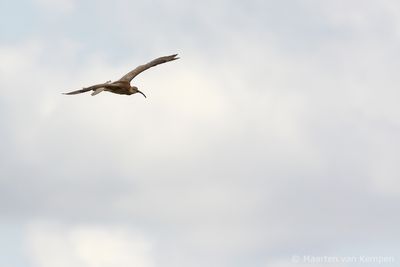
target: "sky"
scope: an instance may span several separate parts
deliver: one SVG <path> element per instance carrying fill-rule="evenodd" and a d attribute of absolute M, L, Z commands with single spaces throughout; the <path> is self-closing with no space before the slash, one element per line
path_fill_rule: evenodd
<path fill-rule="evenodd" d="M 399 243 L 400 237 L 400 141 L 399 70 L 400 66 L 400 2 L 393 0 L 338 0 L 334 1 L 300 0 L 248 0 L 161 1 L 27 0 L 12 1 L 0 0 L 0 215 L 0 267 L 11 267 L 276 267 L 353 267 L 398 266 L 400 259 Z M 60 94 L 97 83 L 118 79 L 135 67 L 157 57 L 179 53 L 180 59 L 148 70 L 134 79 L 133 83 L 147 95 L 120 96 L 105 92 L 93 97 L 88 94 L 68 96 Z"/>

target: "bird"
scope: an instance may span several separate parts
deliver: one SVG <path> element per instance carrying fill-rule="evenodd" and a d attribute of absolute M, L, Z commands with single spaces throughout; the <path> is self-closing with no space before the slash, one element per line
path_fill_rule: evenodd
<path fill-rule="evenodd" d="M 146 70 L 152 67 L 168 62 L 179 59 L 178 54 L 172 54 L 174 55 L 165 56 L 157 58 L 145 64 L 140 65 L 131 71 L 126 74 L 118 80 L 113 82 L 110 80 L 103 83 L 98 84 L 91 86 L 82 88 L 82 89 L 62 94 L 68 95 L 72 95 L 93 91 L 90 95 L 94 96 L 104 91 L 106 91 L 117 94 L 126 95 L 131 95 L 137 93 L 142 94 L 146 99 L 146 95 L 142 92 L 135 86 L 131 86 L 131 82 L 137 75 Z"/>

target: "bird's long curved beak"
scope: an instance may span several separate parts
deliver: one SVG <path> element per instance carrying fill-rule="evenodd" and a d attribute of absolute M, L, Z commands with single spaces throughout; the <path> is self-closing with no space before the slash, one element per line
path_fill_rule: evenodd
<path fill-rule="evenodd" d="M 142 94 L 145 98 L 147 98 L 145 94 L 142 92 L 138 90 L 138 93 Z"/>

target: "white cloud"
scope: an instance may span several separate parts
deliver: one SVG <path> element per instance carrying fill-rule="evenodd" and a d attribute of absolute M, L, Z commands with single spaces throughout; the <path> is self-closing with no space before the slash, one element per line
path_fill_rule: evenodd
<path fill-rule="evenodd" d="M 39 6 L 41 8 L 50 13 L 58 13 L 56 14 L 68 13 L 74 10 L 76 6 L 76 1 L 74 0 L 33 0 L 33 2 Z"/>
<path fill-rule="evenodd" d="M 351 247 L 360 247 L 357 241 L 377 237 L 383 247 L 398 239 L 398 216 L 387 211 L 396 208 L 399 193 L 398 168 L 398 100 L 397 48 L 385 39 L 373 41 L 379 32 L 369 32 L 370 18 L 382 15 L 369 6 L 357 11 L 355 3 L 341 16 L 342 9 L 331 3 L 318 4 L 313 14 L 296 9 L 297 19 L 318 14 L 310 21 L 318 21 L 318 28 L 336 33 L 309 36 L 307 24 L 296 38 L 284 32 L 281 27 L 290 27 L 294 22 L 289 20 L 275 26 L 264 21 L 262 17 L 250 19 L 244 28 L 229 27 L 224 24 L 207 30 L 218 32 L 217 38 L 207 31 L 194 31 L 180 39 L 191 38 L 183 47 L 180 60 L 157 67 L 140 75 L 134 82 L 148 95 L 147 100 L 137 95 L 129 97 L 103 93 L 95 97 L 88 95 L 64 96 L 59 93 L 110 79 L 116 79 L 136 65 L 161 55 L 148 47 L 145 55 L 127 56 L 131 50 L 109 49 L 125 57 L 112 62 L 91 39 L 87 44 L 70 39 L 42 41 L 13 46 L 1 46 L 0 79 L 2 132 L 0 207 L 10 217 L 28 221 L 37 216 L 63 223 L 35 223 L 30 226 L 28 248 L 37 267 L 64 266 L 88 267 L 142 263 L 145 267 L 162 262 L 164 266 L 238 266 L 237 259 L 259 263 L 271 256 L 271 263 L 280 266 L 291 265 L 284 257 L 294 250 L 319 247 L 322 251 L 340 249 L 344 243 Z M 142 229 L 155 234 L 158 248 L 149 253 L 148 240 L 131 229 Z M 131 24 L 119 31 L 123 41 L 134 43 Z M 305 49 L 298 49 L 299 36 L 313 45 Z M 150 36 L 157 27 L 156 22 L 142 31 Z M 168 38 L 158 35 L 160 42 L 149 46 L 163 47 Z M 198 11 L 195 19 L 207 20 L 207 12 Z M 347 26 L 356 34 L 343 37 Z M 110 218 L 125 225 L 121 228 L 109 222 Z M 131 12 L 122 0 L 119 5 L 127 13 Z M 87 219 L 98 222 L 94 225 L 81 223 Z M 168 6 L 169 16 L 173 17 L 174 6 Z M 221 19 L 216 17 L 203 23 L 210 24 Z M 181 35 L 186 29 L 179 28 L 174 35 Z M 361 12 L 353 22 L 352 12 Z M 111 30 L 100 27 L 102 34 Z M 227 7 L 223 16 L 231 15 Z M 128 16 L 116 20 L 131 20 Z"/>
<path fill-rule="evenodd" d="M 56 223 L 42 222 L 36 222 L 28 225 L 27 230 L 27 247 L 32 263 L 37 267 L 67 266 L 84 267 L 119 267 L 132 266 L 149 267 L 153 266 L 152 251 L 152 244 L 141 234 L 133 231 L 129 228 L 118 226 L 104 226 L 87 224 L 81 225 L 61 225 Z"/>
<path fill-rule="evenodd" d="M 34 65 L 39 61 L 38 57 L 41 52 L 41 48 L 42 44 L 37 41 L 32 40 L 25 42 L 22 44 L 13 45 L 9 44 L 8 45 L 0 43 L 0 55 L 1 59 L 0 66 L 0 77 L 2 77 L 3 83 L 5 79 L 12 80 L 10 79 L 17 80 L 19 78 L 23 79 L 28 72 L 34 69 Z M 0 92 L 5 93 L 5 89 L 3 85 Z"/>

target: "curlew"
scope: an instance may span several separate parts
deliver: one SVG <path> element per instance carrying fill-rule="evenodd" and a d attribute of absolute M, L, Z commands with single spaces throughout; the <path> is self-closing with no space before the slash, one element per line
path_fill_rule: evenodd
<path fill-rule="evenodd" d="M 93 96 L 98 94 L 102 92 L 102 91 L 106 91 L 118 94 L 127 95 L 131 95 L 137 93 L 139 93 L 146 97 L 144 93 L 139 90 L 136 86 L 131 86 L 130 82 L 139 74 L 144 71 L 148 69 L 157 65 L 178 59 L 177 54 L 166 56 L 157 58 L 143 65 L 138 66 L 133 70 L 128 73 L 118 80 L 113 82 L 109 81 L 99 84 L 94 85 L 89 87 L 85 87 L 79 90 L 74 91 L 63 94 L 68 95 L 73 95 L 82 93 L 90 91 L 93 91 L 91 95 Z"/>

